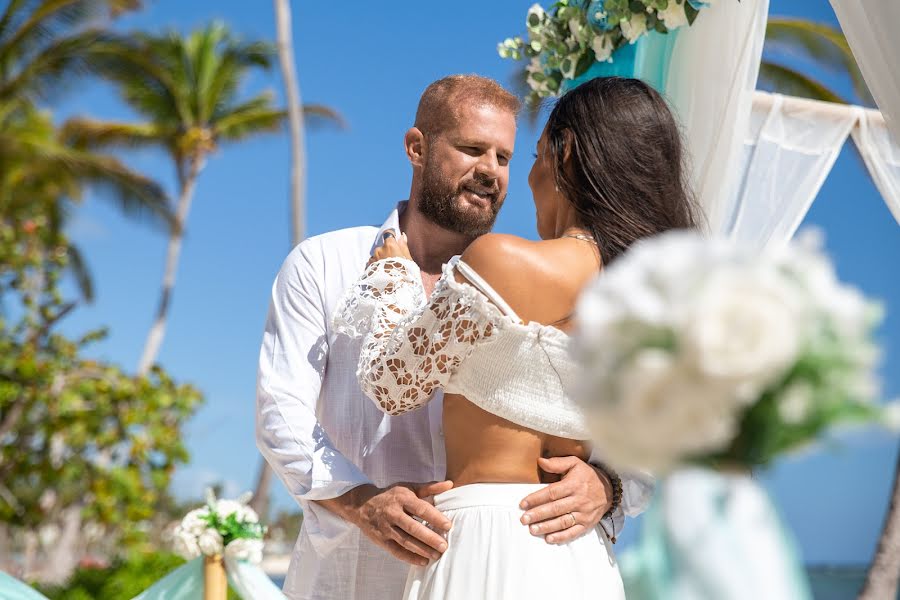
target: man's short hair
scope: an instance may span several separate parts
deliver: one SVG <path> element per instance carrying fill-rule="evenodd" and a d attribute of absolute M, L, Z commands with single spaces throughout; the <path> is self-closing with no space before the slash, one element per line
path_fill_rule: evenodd
<path fill-rule="evenodd" d="M 459 107 L 464 106 L 490 106 L 510 112 L 514 117 L 518 115 L 521 105 L 520 100 L 492 79 L 474 74 L 447 76 L 432 83 L 425 89 L 420 99 L 414 125 L 427 137 L 437 136 L 450 127 L 455 125 L 459 117 Z"/>

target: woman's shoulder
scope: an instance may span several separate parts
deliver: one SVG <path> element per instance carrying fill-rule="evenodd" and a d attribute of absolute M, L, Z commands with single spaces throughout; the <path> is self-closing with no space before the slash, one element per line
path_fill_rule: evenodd
<path fill-rule="evenodd" d="M 499 282 L 524 269 L 530 270 L 535 268 L 539 260 L 538 242 L 531 241 L 514 235 L 490 233 L 479 237 L 469 245 L 462 255 L 461 260 L 492 284 Z"/>
<path fill-rule="evenodd" d="M 542 320 L 545 312 L 556 313 L 555 307 L 549 307 L 549 311 L 543 309 L 550 299 L 537 297 L 535 289 L 548 289 L 559 284 L 559 269 L 553 267 L 552 252 L 548 252 L 548 242 L 528 240 L 517 236 L 502 234 L 487 234 L 474 241 L 463 254 L 461 260 L 482 278 L 525 320 Z"/>

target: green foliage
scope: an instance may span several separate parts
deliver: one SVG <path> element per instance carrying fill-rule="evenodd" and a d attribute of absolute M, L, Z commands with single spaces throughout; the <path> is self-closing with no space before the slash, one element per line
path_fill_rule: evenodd
<path fill-rule="evenodd" d="M 106 568 L 79 568 L 64 586 L 39 590 L 52 600 L 122 600 L 134 597 L 170 572 L 184 563 L 183 559 L 174 554 L 162 553 L 136 555 Z"/>
<path fill-rule="evenodd" d="M 109 35 L 100 27 L 103 18 L 140 7 L 138 0 L 18 0 L 7 3 L 0 16 L 0 210 L 7 213 L 20 203 L 41 202 L 49 228 L 62 229 L 70 203 L 79 201 L 88 185 L 102 197 L 115 200 L 126 215 L 140 218 L 149 217 L 152 222 L 171 226 L 174 222 L 167 198 L 159 185 L 128 168 L 116 158 L 75 148 L 59 136 L 48 113 L 40 111 L 37 103 L 63 91 L 69 82 L 97 69 L 92 50 Z M 92 287 L 86 264 L 75 246 L 67 243 L 65 251 L 84 298 L 90 300 Z"/>
<path fill-rule="evenodd" d="M 176 384 L 163 370 L 155 370 L 147 377 L 132 377 L 113 365 L 82 357 L 85 347 L 106 335 L 102 330 L 88 332 L 75 340 L 56 332 L 59 322 L 77 306 L 63 298 L 58 286 L 69 259 L 69 243 L 61 228 L 62 211 L 55 197 L 66 180 L 46 177 L 26 202 L 15 192 L 16 168 L 0 172 L 0 358 L 0 520 L 13 526 L 31 528 L 54 519 L 65 507 L 83 506 L 85 519 L 113 527 L 127 545 L 144 537 L 139 524 L 153 515 L 154 507 L 164 496 L 175 466 L 188 460 L 181 438 L 181 426 L 200 404 L 200 393 L 190 386 Z"/>

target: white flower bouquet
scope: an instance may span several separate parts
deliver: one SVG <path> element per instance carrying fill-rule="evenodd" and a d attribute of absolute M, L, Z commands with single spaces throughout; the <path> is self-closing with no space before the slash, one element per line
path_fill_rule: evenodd
<path fill-rule="evenodd" d="M 529 103 L 559 94 L 564 80 L 573 80 L 586 72 L 595 62 L 613 62 L 613 52 L 628 44 L 633 44 L 650 31 L 665 33 L 694 22 L 700 12 L 718 0 L 558 0 L 546 11 L 538 4 L 533 4 L 526 16 L 527 41 L 520 37 L 508 38 L 497 45 L 500 57 L 516 60 L 529 59 L 527 82 L 532 91 Z"/>
<path fill-rule="evenodd" d="M 878 354 L 872 334 L 881 317 L 881 310 L 854 289 L 840 283 L 816 236 L 808 236 L 801 243 L 758 254 L 724 241 L 709 240 L 689 232 L 672 232 L 641 242 L 607 268 L 579 300 L 576 351 L 583 365 L 584 379 L 580 393 L 596 439 L 614 463 L 664 472 L 682 463 L 745 469 L 769 464 L 776 456 L 816 441 L 828 428 L 842 423 L 863 422 L 882 418 L 883 412 L 873 401 L 877 393 L 875 369 Z"/>
<path fill-rule="evenodd" d="M 207 506 L 190 511 L 176 528 L 174 534 L 175 551 L 188 560 L 201 556 L 228 556 L 256 564 L 262 561 L 263 539 L 266 529 L 260 523 L 257 515 L 247 504 L 251 496 L 247 493 L 237 500 L 216 499 L 212 491 L 207 491 Z"/>

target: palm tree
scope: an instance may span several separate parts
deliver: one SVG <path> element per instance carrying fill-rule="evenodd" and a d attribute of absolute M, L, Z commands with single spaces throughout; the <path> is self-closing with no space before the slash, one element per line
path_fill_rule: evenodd
<path fill-rule="evenodd" d="M 165 193 L 157 183 L 133 171 L 114 157 L 90 152 L 67 145 L 47 112 L 41 112 L 26 103 L 17 105 L 0 103 L 0 217 L 14 212 L 20 204 L 41 202 L 49 227 L 58 232 L 64 228 L 72 203 L 80 201 L 86 186 L 100 192 L 101 198 L 114 200 L 124 214 L 140 218 L 149 217 L 152 222 L 164 224 L 169 228 L 174 227 L 174 218 L 169 209 Z M 85 300 L 92 301 L 92 280 L 78 247 L 69 241 L 66 248 L 70 268 Z"/>
<path fill-rule="evenodd" d="M 840 29 L 830 25 L 797 18 L 783 17 L 771 17 L 768 21 L 766 32 L 765 59 L 761 62 L 759 81 L 761 85 L 782 93 L 830 102 L 849 104 L 850 100 L 808 74 L 783 64 L 778 58 L 783 51 L 803 55 L 827 70 L 847 75 L 851 80 L 857 102 L 874 107 L 874 101 L 868 89 L 847 41 Z"/>
<path fill-rule="evenodd" d="M 46 201 L 53 225 L 62 227 L 70 201 L 80 200 L 87 185 L 110 192 L 100 196 L 116 200 L 126 215 L 171 225 L 175 222 L 163 190 L 151 180 L 131 170 L 115 158 L 73 148 L 57 135 L 49 115 L 38 111 L 37 103 L 57 95 L 74 78 L 93 70 L 92 46 L 107 36 L 100 26 L 101 19 L 139 8 L 140 0 L 10 0 L 0 16 L 0 204 L 0 208 L 9 208 L 11 202 Z M 88 270 L 76 246 L 70 245 L 68 249 L 71 266 L 84 298 L 91 301 L 92 285 Z"/>
<path fill-rule="evenodd" d="M 272 94 L 263 93 L 245 100 L 239 99 L 238 87 L 253 68 L 269 68 L 274 51 L 270 44 L 259 42 L 242 42 L 234 38 L 225 25 L 214 23 L 185 37 L 173 32 L 161 35 L 138 34 L 98 42 L 91 51 L 103 75 L 116 82 L 123 100 L 147 120 L 136 123 L 113 123 L 79 119 L 68 122 L 65 128 L 66 138 L 80 147 L 159 147 L 168 154 L 174 165 L 178 184 L 178 198 L 175 213 L 176 227 L 170 235 L 159 303 L 138 367 L 138 374 L 146 374 L 157 358 L 163 339 L 174 286 L 183 237 L 197 182 L 209 156 L 224 143 L 243 141 L 253 136 L 280 130 L 286 114 L 285 110 L 274 107 Z M 340 119 L 333 110 L 321 106 L 308 106 L 303 108 L 309 114 L 334 120 Z"/>

